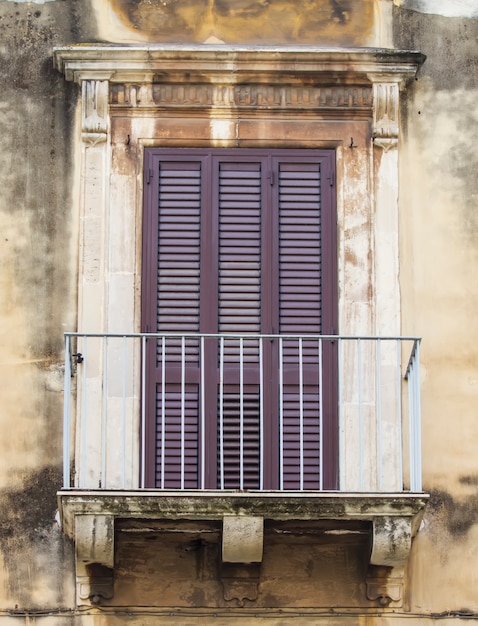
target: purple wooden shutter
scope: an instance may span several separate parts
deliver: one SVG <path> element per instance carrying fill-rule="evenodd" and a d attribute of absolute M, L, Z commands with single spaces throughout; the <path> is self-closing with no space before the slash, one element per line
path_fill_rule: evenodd
<path fill-rule="evenodd" d="M 217 163 L 218 183 L 218 330 L 222 333 L 243 333 L 260 334 L 261 328 L 261 230 L 262 176 L 263 165 L 260 160 L 251 163 L 250 157 L 245 161 L 225 161 L 220 158 Z M 239 387 L 239 341 L 227 341 L 224 350 L 224 378 L 223 423 L 218 419 L 218 451 L 220 450 L 221 432 L 224 449 L 224 470 L 223 483 L 225 488 L 241 488 L 240 470 L 241 444 L 242 439 L 243 474 L 242 488 L 259 488 L 259 456 L 260 452 L 258 342 L 244 342 L 243 353 L 245 383 L 243 389 L 242 422 Z M 221 468 L 218 462 L 218 486 L 221 486 Z M 217 413 L 220 417 L 220 405 Z"/>
<path fill-rule="evenodd" d="M 279 326 L 281 334 L 320 334 L 322 330 L 321 317 L 322 286 L 321 265 L 321 175 L 320 162 L 291 162 L 278 162 L 279 272 Z M 318 489 L 320 485 L 319 465 L 320 459 L 318 348 L 318 341 L 304 341 L 302 347 L 302 391 L 299 387 L 299 345 L 297 340 L 284 340 L 284 414 L 283 457 L 284 477 L 283 488 L 288 489 Z M 300 479 L 301 465 L 303 476 L 302 485 Z"/>
<path fill-rule="evenodd" d="M 156 324 L 155 331 L 169 333 L 199 333 L 200 278 L 201 162 L 166 161 L 159 162 L 157 203 L 158 217 Z M 158 372 L 156 387 L 156 441 L 155 486 L 173 489 L 198 487 L 198 443 L 199 427 L 198 342 L 189 340 L 185 344 L 186 374 L 184 389 L 180 386 L 182 347 L 179 339 L 165 342 L 166 379 L 164 400 L 162 395 L 161 372 Z M 161 369 L 163 345 L 158 340 L 156 350 L 156 368 Z"/>

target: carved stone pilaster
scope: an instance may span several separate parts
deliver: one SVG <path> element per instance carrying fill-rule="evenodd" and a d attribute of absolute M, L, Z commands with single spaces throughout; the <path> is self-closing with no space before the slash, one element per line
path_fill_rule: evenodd
<path fill-rule="evenodd" d="M 390 149 L 398 147 L 399 127 L 399 85 L 397 81 L 389 82 L 376 82 L 376 77 L 373 84 L 373 138 L 375 146 L 381 148 L 386 152 Z"/>
<path fill-rule="evenodd" d="M 109 84 L 107 80 L 82 80 L 82 138 L 84 142 L 91 145 L 106 142 L 108 130 L 108 92 Z"/>

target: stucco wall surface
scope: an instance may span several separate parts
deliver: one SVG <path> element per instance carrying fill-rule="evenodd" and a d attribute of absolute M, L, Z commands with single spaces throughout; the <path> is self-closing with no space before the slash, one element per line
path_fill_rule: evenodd
<path fill-rule="evenodd" d="M 427 56 L 403 113 L 404 137 L 401 153 L 400 213 L 401 217 L 401 282 L 404 332 L 415 332 L 423 337 L 422 376 L 424 489 L 431 493 L 431 502 L 416 542 L 412 568 L 414 606 L 429 610 L 444 610 L 460 605 L 473 611 L 477 610 L 476 578 L 468 565 L 468 558 L 477 554 L 478 486 L 475 449 L 478 433 L 476 414 L 478 403 L 478 362 L 476 350 L 478 290 L 476 275 L 478 264 L 478 225 L 476 212 L 478 200 L 478 152 L 475 145 L 478 140 L 478 19 L 470 19 L 476 12 L 469 3 L 462 3 L 462 11 L 469 18 L 447 17 L 453 8 L 459 14 L 459 3 L 435 2 L 432 12 L 431 3 L 408 3 L 394 12 L 394 38 L 396 47 L 421 49 Z"/>
<path fill-rule="evenodd" d="M 213 42 L 265 44 L 298 43 L 341 46 L 392 45 L 401 48 L 420 49 L 428 57 L 402 108 L 400 215 L 400 283 L 403 333 L 422 335 L 424 488 L 433 495 L 422 528 L 415 540 L 409 572 L 409 612 L 377 617 L 361 612 L 349 616 L 321 615 L 331 609 L 283 612 L 225 611 L 215 614 L 217 624 L 274 623 L 382 626 L 423 622 L 451 626 L 452 619 L 421 618 L 425 614 L 478 612 L 477 583 L 474 564 L 478 551 L 478 472 L 476 468 L 478 361 L 476 348 L 478 295 L 478 220 L 476 216 L 478 193 L 478 73 L 477 56 L 478 22 L 474 2 L 410 0 L 129 0 L 39 0 L 35 2 L 0 0 L 0 135 L 2 139 L 0 213 L 0 616 L 6 626 L 34 621 L 45 626 L 64 624 L 206 624 L 212 617 L 173 609 L 114 614 L 112 609 L 75 610 L 73 548 L 55 523 L 56 491 L 61 483 L 62 332 L 76 327 L 79 165 L 73 139 L 78 126 L 78 89 L 52 68 L 52 46 L 83 42 Z M 120 580 L 129 590 L 128 578 L 123 570 Z M 144 570 L 134 579 L 139 586 Z"/>
<path fill-rule="evenodd" d="M 63 376 L 63 331 L 75 325 L 75 221 L 72 202 L 74 181 L 71 143 L 75 114 L 75 97 L 71 88 L 51 66 L 52 46 L 95 36 L 88 28 L 84 2 L 54 2 L 43 5 L 1 1 L 0 6 L 0 130 L 3 140 L 0 161 L 1 182 L 0 203 L 0 545 L 1 558 L 0 608 L 59 606 L 71 597 L 71 551 L 54 520 L 56 505 L 55 492 L 61 482 L 61 424 Z"/>

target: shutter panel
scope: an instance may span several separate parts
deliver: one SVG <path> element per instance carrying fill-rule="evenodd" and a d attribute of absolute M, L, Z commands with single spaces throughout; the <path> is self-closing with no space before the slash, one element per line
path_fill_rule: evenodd
<path fill-rule="evenodd" d="M 220 162 L 218 164 L 218 226 L 219 230 L 218 261 L 219 276 L 218 313 L 218 330 L 222 333 L 248 333 L 259 334 L 261 330 L 261 218 L 262 162 Z M 218 425 L 218 487 L 223 483 L 225 488 L 257 489 L 259 485 L 260 418 L 259 407 L 259 387 L 250 383 L 252 379 L 259 380 L 258 362 L 259 356 L 257 341 L 245 341 L 243 345 L 243 359 L 248 383 L 243 388 L 242 416 L 240 400 L 239 341 L 225 341 L 224 352 L 224 376 L 226 385 L 223 389 L 223 413 Z M 224 468 L 220 461 L 221 438 L 224 455 Z M 243 470 L 242 479 L 240 473 L 240 460 L 242 456 Z M 218 416 L 222 410 L 218 405 Z"/>
<path fill-rule="evenodd" d="M 281 334 L 321 334 L 321 305 L 322 299 L 321 276 L 321 179 L 320 163 L 279 163 L 279 326 Z M 298 340 L 284 340 L 284 378 L 283 449 L 284 489 L 320 489 L 319 463 L 320 439 L 319 404 L 318 399 L 319 383 L 318 362 L 318 341 L 304 341 L 302 345 L 302 358 L 300 358 Z M 302 359 L 302 390 L 299 384 L 299 365 Z"/>
<path fill-rule="evenodd" d="M 199 332 L 201 187 L 201 162 L 162 161 L 159 166 L 158 201 L 158 246 L 156 331 L 167 333 L 190 333 Z M 197 341 L 188 340 L 185 345 L 186 369 L 186 378 L 183 391 L 180 384 L 181 340 L 170 339 L 166 341 L 164 358 L 166 366 L 165 394 L 162 398 L 162 380 L 158 380 L 156 391 L 156 486 L 171 489 L 198 488 L 199 386 L 190 379 L 197 378 L 199 347 Z M 163 343 L 157 341 L 157 367 L 161 367 Z"/>

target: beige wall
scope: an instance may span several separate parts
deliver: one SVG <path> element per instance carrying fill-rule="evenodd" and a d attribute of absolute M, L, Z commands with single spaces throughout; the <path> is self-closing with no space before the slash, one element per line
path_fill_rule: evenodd
<path fill-rule="evenodd" d="M 478 17 L 472 2 L 464 2 L 461 14 L 451 0 L 418 1 L 412 0 L 268 0 L 182 0 L 56 0 L 32 2 L 0 1 L 2 37 L 1 118 L 0 275 L 0 609 L 20 613 L 3 619 L 8 625 L 25 621 L 24 611 L 34 609 L 61 610 L 59 615 L 37 620 L 43 624 L 72 623 L 69 608 L 74 606 L 73 550 L 55 523 L 55 492 L 61 481 L 62 332 L 76 328 L 76 314 L 79 163 L 73 139 L 77 130 L 77 89 L 52 68 L 51 47 L 80 42 L 215 42 L 261 44 L 309 44 L 331 46 L 391 46 L 421 50 L 429 57 L 403 102 L 400 153 L 400 277 L 402 333 L 423 336 L 422 374 L 424 488 L 432 494 L 422 529 L 415 540 L 409 572 L 409 609 L 416 615 L 465 610 L 478 612 L 474 563 L 477 552 L 478 486 L 475 445 L 478 438 L 478 361 L 476 351 L 478 292 L 476 273 L 478 250 L 478 151 L 478 77 L 477 54 Z M 318 585 L 317 607 L 346 603 L 347 589 L 353 597 L 360 575 L 335 595 L 333 586 L 319 567 L 313 575 L 314 560 L 302 573 L 312 594 Z M 298 616 L 298 607 L 290 617 L 298 624 L 373 624 L 380 619 Z M 128 593 L 144 600 L 142 563 Z M 124 623 L 123 617 L 74 618 L 83 624 Z M 172 617 L 161 616 L 160 624 L 187 622 L 177 611 Z M 398 612 L 380 623 L 411 623 Z M 243 618 L 220 615 L 217 623 L 246 623 Z M 286 624 L 290 619 L 269 614 L 267 623 Z M 134 623 L 145 624 L 154 619 L 135 615 Z M 157 580 L 160 556 L 149 571 Z M 127 588 L 127 576 L 121 569 L 118 581 Z M 204 623 L 204 618 L 187 618 L 188 623 Z M 160 582 L 149 591 L 160 594 Z M 331 601 L 323 590 L 329 584 Z"/>

